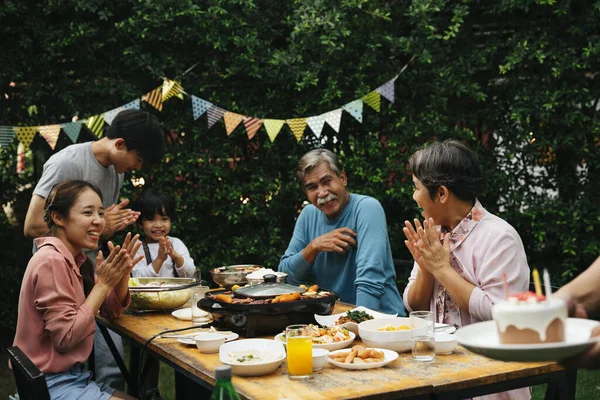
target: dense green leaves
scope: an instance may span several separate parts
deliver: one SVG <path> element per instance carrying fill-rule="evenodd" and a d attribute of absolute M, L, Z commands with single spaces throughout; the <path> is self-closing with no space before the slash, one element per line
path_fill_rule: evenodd
<path fill-rule="evenodd" d="M 600 92 L 597 68 L 600 63 L 600 1 L 449 1 L 439 0 L 387 1 L 346 0 L 246 1 L 138 0 L 108 1 L 55 0 L 38 7 L 32 3 L 6 0 L 0 11 L 3 63 L 0 72 L 0 120 L 2 125 L 34 125 L 70 121 L 75 114 L 83 118 L 119 106 L 158 86 L 163 76 L 179 79 L 187 92 L 206 99 L 226 109 L 251 116 L 282 119 L 317 115 L 340 107 L 393 78 L 410 59 L 410 65 L 396 82 L 396 103 L 383 100 L 380 114 L 365 105 L 362 124 L 344 112 L 339 135 L 326 125 L 321 142 L 307 128 L 304 140 L 298 144 L 286 127 L 272 144 L 263 129 L 249 142 L 241 124 L 228 138 L 221 121 L 209 131 L 205 116 L 194 122 L 189 100 L 169 99 L 161 114 L 146 104 L 142 106 L 159 116 L 171 140 L 164 163 L 151 170 L 135 172 L 151 186 L 177 195 L 179 216 L 174 233 L 184 240 L 202 269 L 230 263 L 260 263 L 274 268 L 287 244 L 304 197 L 293 176 L 297 159 L 308 149 L 323 145 L 341 155 L 349 176 L 351 190 L 377 197 L 385 207 L 395 258 L 408 258 L 401 231 L 404 220 L 419 216 L 412 197 L 411 179 L 404 166 L 413 150 L 434 139 L 456 138 L 468 142 L 478 153 L 485 170 L 486 188 L 482 204 L 514 225 L 521 234 L 532 266 L 551 268 L 554 281 L 570 279 L 600 253 L 598 241 L 599 143 L 598 107 Z M 39 178 L 42 162 L 52 152 L 39 137 L 32 143 L 36 158 L 31 177 L 14 175 L 14 147 L 1 152 L 3 202 L 30 195 L 16 189 Z M 3 268 L 14 272 L 10 286 L 18 283 L 29 254 L 23 254 L 19 262 Z M 130 183 L 123 194 L 134 199 L 140 193 Z M 13 235 L 5 240 L 29 241 Z M 69 142 L 62 137 L 59 148 Z"/>

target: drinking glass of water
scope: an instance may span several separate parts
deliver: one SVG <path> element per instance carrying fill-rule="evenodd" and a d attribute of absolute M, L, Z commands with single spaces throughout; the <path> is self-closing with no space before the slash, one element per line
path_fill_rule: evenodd
<path fill-rule="evenodd" d="M 430 311 L 414 311 L 409 314 L 411 329 L 412 355 L 415 360 L 421 362 L 430 362 L 435 360 L 435 346 L 434 323 L 434 314 Z"/>

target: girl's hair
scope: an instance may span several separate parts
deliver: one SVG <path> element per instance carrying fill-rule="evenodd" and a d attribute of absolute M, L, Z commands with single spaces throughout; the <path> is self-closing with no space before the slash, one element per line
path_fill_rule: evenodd
<path fill-rule="evenodd" d="M 67 180 L 54 185 L 45 201 L 43 218 L 51 230 L 55 225 L 51 216 L 52 212 L 56 212 L 66 218 L 77 199 L 85 190 L 90 189 L 94 191 L 100 197 L 101 203 L 103 197 L 99 188 L 88 182 L 81 180 Z"/>
<path fill-rule="evenodd" d="M 464 144 L 455 140 L 447 140 L 443 142 L 435 142 L 415 152 L 409 159 L 409 166 L 412 173 L 427 188 L 432 200 L 440 186 L 445 186 L 460 200 L 473 202 L 483 192 L 484 186 L 481 168 L 474 152 Z"/>
<path fill-rule="evenodd" d="M 172 220 L 174 220 L 176 215 L 175 208 L 175 202 L 172 196 L 166 193 L 148 190 L 143 192 L 136 202 L 133 204 L 132 209 L 141 213 L 140 220 L 153 220 L 156 214 L 163 216 L 167 216 Z"/>

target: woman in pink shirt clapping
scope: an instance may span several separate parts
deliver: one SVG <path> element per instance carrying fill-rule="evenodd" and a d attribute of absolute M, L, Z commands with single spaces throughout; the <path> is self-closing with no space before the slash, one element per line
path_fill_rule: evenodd
<path fill-rule="evenodd" d="M 414 226 L 407 220 L 403 229 L 406 238 L 405 242 L 415 261 L 403 299 L 407 311 L 429 310 L 434 312 L 437 322 L 461 327 L 473 323 L 492 319 L 491 306 L 505 297 L 503 273 L 506 277 L 510 292 L 527 292 L 529 285 L 529 269 L 522 241 L 514 228 L 504 220 L 486 211 L 477 199 L 483 190 L 483 180 L 480 166 L 475 154 L 466 146 L 458 141 L 449 140 L 431 144 L 413 154 L 409 161 L 414 187 L 413 199 L 422 210 L 424 221 L 414 220 Z M 529 389 L 525 388 L 493 395 L 486 398 L 530 399 Z"/>
<path fill-rule="evenodd" d="M 100 251 L 96 261 L 96 282 L 89 295 L 85 298 L 80 267 L 86 257 L 82 249 L 97 247 L 105 224 L 101 191 L 87 181 L 69 180 L 58 184 L 53 188 L 45 202 L 44 219 L 49 228 L 48 236 L 36 239 L 37 251 L 30 261 L 25 272 L 20 292 L 17 327 L 14 345 L 18 346 L 45 375 L 51 399 L 131 399 L 131 397 L 107 386 L 98 384 L 92 380 L 92 372 L 83 370 L 83 365 L 90 355 L 92 349 L 95 329 L 94 317 L 98 309 L 103 316 L 111 318 L 117 317 L 129 304 L 128 278 L 133 267 L 140 259 L 132 258 L 140 246 L 137 235 L 133 238 L 128 234 L 122 247 L 108 243 L 110 253 L 104 262 Z"/>

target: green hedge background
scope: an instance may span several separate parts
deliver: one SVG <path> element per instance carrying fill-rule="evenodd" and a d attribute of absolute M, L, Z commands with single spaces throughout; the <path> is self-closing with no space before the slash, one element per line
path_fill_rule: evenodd
<path fill-rule="evenodd" d="M 221 121 L 209 131 L 205 115 L 194 122 L 189 99 L 167 101 L 161 114 L 145 103 L 141 107 L 158 115 L 170 139 L 165 162 L 153 169 L 135 172 L 148 186 L 176 195 L 179 215 L 173 234 L 183 239 L 202 270 L 231 263 L 256 263 L 275 268 L 289 241 L 297 215 L 305 199 L 294 179 L 295 164 L 304 152 L 319 145 L 338 152 L 348 172 L 350 190 L 379 198 L 386 210 L 394 258 L 409 259 L 401 229 L 404 220 L 420 216 L 412 198 L 412 184 L 405 165 L 412 152 L 429 141 L 453 138 L 465 141 L 481 156 L 487 187 L 481 203 L 514 225 L 522 237 L 532 267 L 549 268 L 555 285 L 568 281 L 600 254 L 599 170 L 600 26 L 600 1 L 528 0 L 445 1 L 441 0 L 302 0 L 275 2 L 266 0 L 161 0 L 52 0 L 39 7 L 31 2 L 5 0 L 0 8 L 1 65 L 0 72 L 0 125 L 41 125 L 70 121 L 74 115 L 84 118 L 117 107 L 160 85 L 163 76 L 179 79 L 186 91 L 231 111 L 251 116 L 282 119 L 317 115 L 338 108 L 385 83 L 409 63 L 396 82 L 396 103 L 383 100 L 380 114 L 366 106 L 362 125 L 344 112 L 339 135 L 326 126 L 320 142 L 308 128 L 299 144 L 286 126 L 272 144 L 263 128 L 250 142 L 242 125 L 228 137 Z M 16 142 L 0 151 L 0 191 L 3 204 L 11 204 L 16 221 L 0 213 L 1 235 L 0 327 L 14 329 L 20 281 L 30 255 L 31 241 L 22 236 L 22 223 L 31 194 L 45 160 L 53 153 L 39 135 L 33 143 L 28 172 L 16 175 Z M 134 198 L 141 192 L 128 181 L 122 196 Z M 60 138 L 57 150 L 70 143 L 66 137 Z M 409 271 L 398 278 L 401 286 Z M 92 137 L 82 133 L 82 141 Z"/>

